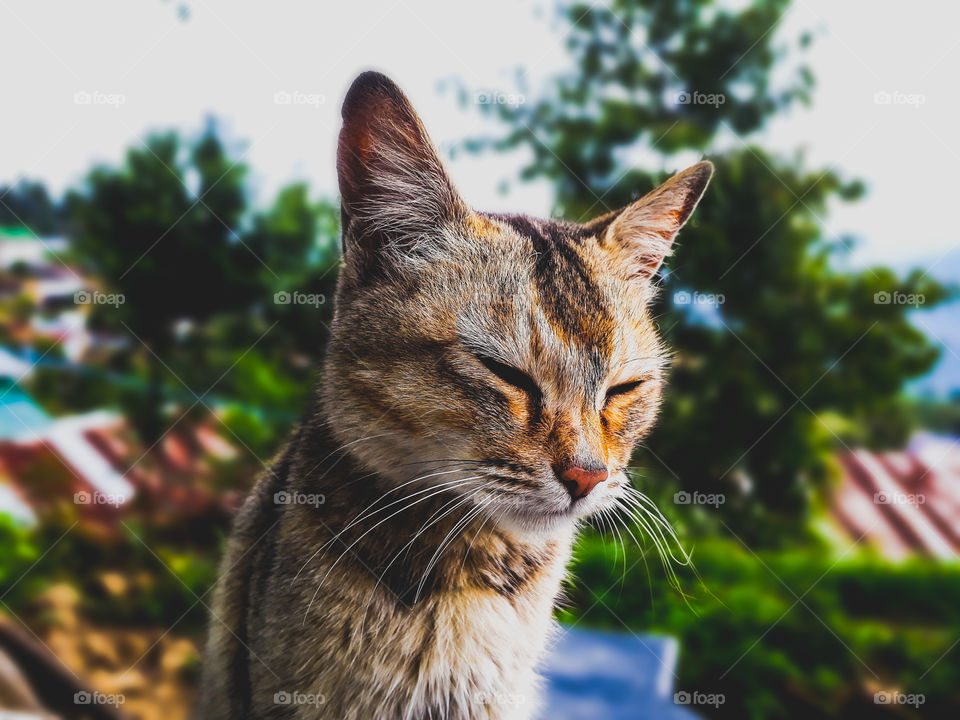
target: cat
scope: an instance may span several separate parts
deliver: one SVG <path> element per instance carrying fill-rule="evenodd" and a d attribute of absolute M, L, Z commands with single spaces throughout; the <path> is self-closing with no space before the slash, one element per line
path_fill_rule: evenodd
<path fill-rule="evenodd" d="M 535 669 L 551 637 L 552 617 L 578 526 L 586 517 L 616 505 L 630 490 L 625 470 L 634 446 L 652 428 L 661 398 L 667 356 L 649 313 L 659 267 L 702 196 L 714 168 L 701 161 L 635 202 L 584 224 L 472 211 L 456 191 L 412 106 L 398 87 L 383 75 L 369 71 L 356 78 L 344 101 L 337 160 L 341 205 L 343 255 L 335 311 L 320 387 L 312 407 L 248 498 L 233 529 L 213 605 L 199 710 L 203 718 L 318 718 L 386 720 L 530 718 L 536 715 L 541 682 Z"/>

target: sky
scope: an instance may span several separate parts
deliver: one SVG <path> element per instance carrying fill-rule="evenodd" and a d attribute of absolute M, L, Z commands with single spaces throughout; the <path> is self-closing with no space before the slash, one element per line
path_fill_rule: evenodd
<path fill-rule="evenodd" d="M 269 5 L 218 0 L 101 0 L 96 2 L 0 0 L 0 60 L 4 64 L 4 131 L 0 136 L 0 184 L 26 177 L 42 180 L 57 192 L 78 184 L 93 162 L 118 163 L 126 147 L 141 141 L 149 130 L 172 128 L 198 134 L 207 115 L 216 116 L 253 170 L 256 198 L 266 204 L 277 188 L 295 179 L 307 180 L 318 194 L 336 194 L 334 155 L 341 99 L 354 76 L 365 69 L 378 69 L 392 76 L 408 93 L 442 151 L 469 135 L 498 129 L 474 107 L 461 108 L 452 92 L 437 89 L 444 79 L 457 78 L 480 91 L 512 92 L 514 70 L 521 67 L 534 86 L 569 66 L 553 2 L 497 0 L 475 3 L 405 0 L 327 4 L 280 1 Z M 858 263 L 888 263 L 899 267 L 950 268 L 958 237 L 952 215 L 956 183 L 953 168 L 960 159 L 960 98 L 954 78 L 960 59 L 960 3 L 919 1 L 907 5 L 861 0 L 795 0 L 790 11 L 770 32 L 785 40 L 812 29 L 816 39 L 807 56 L 818 82 L 813 106 L 778 118 L 755 139 L 768 148 L 787 155 L 804 148 L 811 167 L 836 168 L 845 176 L 865 179 L 870 192 L 862 202 L 834 207 L 823 221 L 828 236 L 852 233 L 861 239 L 854 257 Z M 506 197 L 497 192 L 502 180 L 515 177 L 525 158 L 520 154 L 462 157 L 451 163 L 451 173 L 466 199 L 481 209 L 549 214 L 550 190 L 543 184 L 515 185 Z M 731 136 L 720 141 L 735 146 L 744 140 Z"/>

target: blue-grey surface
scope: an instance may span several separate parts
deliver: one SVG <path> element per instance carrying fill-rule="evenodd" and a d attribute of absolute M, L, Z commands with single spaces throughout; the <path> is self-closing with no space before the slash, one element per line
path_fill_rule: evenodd
<path fill-rule="evenodd" d="M 542 720 L 695 720 L 700 717 L 686 707 L 674 703 L 674 675 L 678 652 L 677 642 L 672 638 L 660 636 L 620 634 L 585 630 L 577 628 L 564 628 L 562 636 L 545 662 L 543 671 L 548 681 L 546 708 L 541 715 Z"/>
<path fill-rule="evenodd" d="M 50 424 L 51 420 L 19 387 L 4 378 L 0 378 L 0 440 L 16 439 L 21 437 L 36 438 L 36 433 Z"/>

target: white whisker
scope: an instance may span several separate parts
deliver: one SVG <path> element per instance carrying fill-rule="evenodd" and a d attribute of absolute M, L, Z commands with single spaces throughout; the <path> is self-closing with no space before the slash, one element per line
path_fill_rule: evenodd
<path fill-rule="evenodd" d="M 314 601 L 323 585 L 335 567 L 352 548 L 366 536 L 378 527 L 398 514 L 421 502 L 429 499 L 452 488 L 442 487 L 434 492 L 411 503 L 381 520 L 363 533 L 347 547 L 330 567 L 318 586 L 317 589 L 312 597 L 304 616 L 304 624 Z M 478 476 L 459 481 L 460 485 L 464 485 L 482 476 Z M 435 488 L 429 488 L 431 491 Z"/>

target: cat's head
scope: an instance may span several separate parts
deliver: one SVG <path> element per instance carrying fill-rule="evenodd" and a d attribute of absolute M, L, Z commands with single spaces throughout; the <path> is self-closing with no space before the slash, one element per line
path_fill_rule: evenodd
<path fill-rule="evenodd" d="M 652 427 L 660 400 L 666 355 L 649 312 L 654 278 L 675 237 L 696 206 L 713 172 L 710 163 L 700 162 L 627 207 L 582 224 L 475 212 L 460 198 L 410 103 L 392 82 L 376 72 L 359 76 L 345 99 L 338 155 L 344 255 L 325 379 L 325 408 L 338 440 L 387 482 L 472 498 L 509 522 L 544 527 L 588 515 L 612 504 L 628 480 L 624 472 L 634 446 Z"/>

